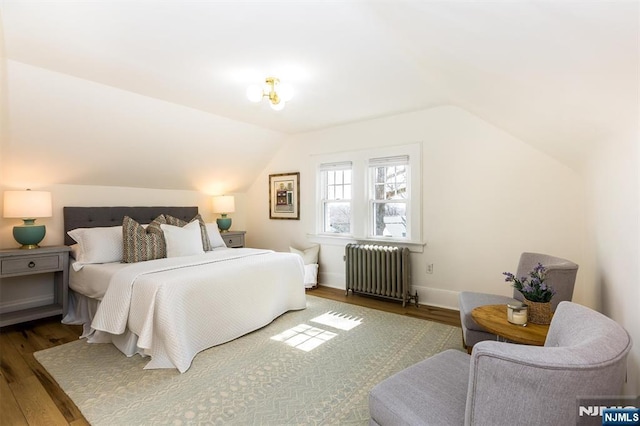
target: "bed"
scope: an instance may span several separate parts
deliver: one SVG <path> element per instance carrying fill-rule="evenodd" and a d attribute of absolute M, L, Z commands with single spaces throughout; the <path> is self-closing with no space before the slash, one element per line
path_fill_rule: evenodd
<path fill-rule="evenodd" d="M 161 215 L 169 215 L 188 223 L 179 232 L 186 235 L 188 228 L 201 228 L 191 220 L 197 216 L 197 207 L 64 207 L 65 244 L 70 245 L 75 258 L 71 261 L 69 311 L 62 322 L 83 325 L 83 337 L 91 343 L 112 343 L 127 356 L 138 354 L 150 358 L 144 369 L 177 368 L 181 373 L 187 371 L 197 353 L 207 348 L 227 342 L 264 326 L 286 312 L 305 308 L 304 267 L 301 257 L 295 254 L 248 248 L 231 249 L 226 247 L 214 224 L 199 223 L 208 230 L 209 250 L 131 263 L 122 263 L 122 254 L 118 252 L 118 238 L 122 238 L 122 226 L 125 215 L 141 224 L 151 224 Z M 165 234 L 169 254 L 169 234 Z M 164 233 L 172 228 L 163 226 Z M 202 245 L 206 233 L 202 232 Z"/>

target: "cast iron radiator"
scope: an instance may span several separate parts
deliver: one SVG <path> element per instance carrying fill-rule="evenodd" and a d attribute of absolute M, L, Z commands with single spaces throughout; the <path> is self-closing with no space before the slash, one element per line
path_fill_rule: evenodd
<path fill-rule="evenodd" d="M 410 272 L 409 249 L 400 247 L 379 245 L 347 244 L 345 249 L 346 283 L 346 292 L 347 296 L 350 290 L 354 293 L 361 293 L 401 301 L 404 308 L 407 301 L 414 301 L 418 307 L 418 296 L 417 291 L 413 297 L 410 293 Z"/>

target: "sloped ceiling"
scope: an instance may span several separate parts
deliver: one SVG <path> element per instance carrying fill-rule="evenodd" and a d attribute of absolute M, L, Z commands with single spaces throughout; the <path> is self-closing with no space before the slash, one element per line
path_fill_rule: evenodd
<path fill-rule="evenodd" d="M 337 1 L 107 1 L 89 2 L 6 0 L 1 3 L 10 93 L 9 99 L 11 146 L 4 146 L 14 175 L 25 167 L 27 152 L 31 152 L 30 162 L 42 168 L 49 159 L 35 160 L 32 147 L 42 149 L 49 129 L 60 161 L 77 154 L 80 139 L 86 142 L 80 151 L 92 152 L 96 165 L 78 173 L 69 169 L 58 178 L 61 182 L 153 187 L 204 187 L 224 176 L 236 176 L 227 191 L 244 189 L 287 135 L 446 104 L 457 105 L 502 128 L 578 170 L 593 143 L 638 131 L 639 11 L 638 1 L 577 2 Z M 159 139 L 166 154 L 156 154 L 160 164 L 172 162 L 173 180 L 145 178 L 151 169 L 126 163 L 128 169 L 137 167 L 138 173 L 116 175 L 99 163 L 115 157 L 113 144 L 129 146 L 135 139 L 135 153 L 158 151 Z M 245 88 L 273 74 L 294 87 L 296 95 L 283 111 L 273 112 L 266 103 L 252 104 L 245 99 Z M 67 107 L 73 115 L 92 110 L 88 119 L 108 128 L 109 119 L 120 128 L 115 134 L 79 129 L 61 131 L 55 114 Z M 205 121 L 211 130 L 180 139 L 182 129 Z M 200 153 L 198 161 L 166 148 L 173 143 Z M 206 156 L 209 167 L 221 174 L 194 177 L 194 168 L 202 170 Z M 173 127 L 166 119 L 180 109 L 185 126 Z M 153 109 L 164 110 L 157 120 L 161 130 L 153 130 Z M 149 128 L 135 127 L 137 115 Z M 222 138 L 212 137 L 223 122 Z M 50 86 L 69 87 L 65 94 Z M 27 116 L 35 109 L 38 122 Z"/>

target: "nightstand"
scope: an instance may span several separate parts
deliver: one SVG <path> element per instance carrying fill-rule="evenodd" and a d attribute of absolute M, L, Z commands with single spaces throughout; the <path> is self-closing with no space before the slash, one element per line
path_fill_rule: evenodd
<path fill-rule="evenodd" d="M 243 248 L 245 245 L 245 235 L 246 231 L 228 231 L 226 232 L 221 232 L 221 235 L 227 247 L 232 248 Z"/>
<path fill-rule="evenodd" d="M 33 286 L 45 280 L 53 286 L 53 300 L 51 304 L 6 312 L 0 311 L 0 327 L 41 318 L 62 314 L 63 316 L 67 313 L 69 246 L 49 246 L 30 250 L 18 249 L 8 249 L 0 250 L 0 295 L 12 286 L 24 291 L 24 287 Z M 48 277 L 40 274 L 49 274 L 51 278 L 46 280 Z M 37 297 L 36 293 L 29 296 Z"/>

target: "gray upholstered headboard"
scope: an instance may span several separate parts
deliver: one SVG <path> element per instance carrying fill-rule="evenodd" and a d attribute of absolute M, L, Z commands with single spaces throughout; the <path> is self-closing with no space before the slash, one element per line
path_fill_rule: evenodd
<path fill-rule="evenodd" d="M 105 227 L 122 225 L 124 216 L 128 216 L 142 224 L 147 224 L 161 214 L 167 214 L 186 221 L 193 219 L 198 213 L 198 207 L 159 207 L 63 207 L 64 225 L 64 236 L 66 245 L 71 245 L 76 242 L 66 233 L 72 229 L 81 228 Z"/>

